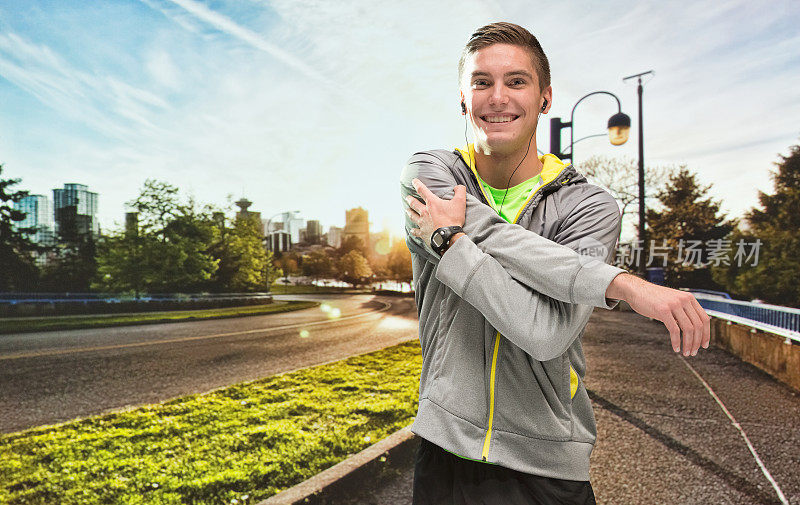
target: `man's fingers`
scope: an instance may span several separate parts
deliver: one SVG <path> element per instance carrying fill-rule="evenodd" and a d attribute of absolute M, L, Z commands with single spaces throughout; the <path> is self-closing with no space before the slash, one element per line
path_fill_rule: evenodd
<path fill-rule="evenodd" d="M 415 178 L 411 181 L 417 191 L 420 194 L 427 204 L 431 199 L 436 197 L 420 180 Z"/>
<path fill-rule="evenodd" d="M 688 306 L 684 306 L 684 310 L 692 325 L 691 338 L 690 355 L 695 356 L 702 342 L 703 333 L 702 335 L 703 324 L 692 303 Z"/>
<path fill-rule="evenodd" d="M 691 321 L 686 314 L 682 307 L 679 307 L 671 312 L 677 322 L 683 336 L 683 352 L 684 356 L 689 356 L 693 340 L 693 330 Z"/>
<path fill-rule="evenodd" d="M 424 206 L 426 204 L 420 203 L 418 199 L 411 195 L 409 195 L 405 198 L 410 208 L 418 214 L 420 213 L 420 208 Z"/>
<path fill-rule="evenodd" d="M 710 343 L 710 317 L 699 303 L 696 298 L 693 297 L 693 305 L 699 316 L 702 322 L 703 326 L 701 344 L 703 348 L 708 348 Z"/>
<path fill-rule="evenodd" d="M 680 329 L 678 325 L 670 313 L 669 313 L 667 317 L 662 321 L 665 325 L 670 334 L 670 338 L 673 349 L 676 352 L 680 352 Z"/>

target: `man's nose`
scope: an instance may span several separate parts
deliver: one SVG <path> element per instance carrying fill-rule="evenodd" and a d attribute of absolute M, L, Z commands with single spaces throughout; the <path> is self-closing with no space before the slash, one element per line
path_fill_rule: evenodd
<path fill-rule="evenodd" d="M 492 92 L 489 98 L 490 105 L 505 105 L 508 101 L 508 95 L 506 87 L 502 84 L 499 83 L 492 87 Z"/>

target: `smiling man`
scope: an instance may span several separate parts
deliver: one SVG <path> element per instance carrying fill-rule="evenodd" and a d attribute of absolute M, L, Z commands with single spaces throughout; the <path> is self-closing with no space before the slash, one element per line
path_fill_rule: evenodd
<path fill-rule="evenodd" d="M 421 437 L 414 475 L 414 504 L 595 504 L 589 477 L 589 457 L 597 436 L 590 400 L 583 383 L 586 367 L 580 339 L 594 307 L 612 308 L 622 298 L 639 313 L 663 321 L 669 331 L 673 350 L 688 356 L 709 345 L 709 318 L 691 294 L 650 284 L 608 264 L 614 253 L 621 220 L 615 199 L 552 154 L 536 157 L 536 130 L 540 114 L 548 111 L 553 101 L 548 60 L 536 38 L 518 24 L 496 23 L 478 29 L 468 41 L 459 63 L 461 109 L 472 128 L 475 141 L 462 149 L 419 152 L 412 157 L 401 175 L 401 190 L 405 203 L 407 244 L 412 253 L 413 273 L 423 359 L 418 412 L 411 430 Z"/>

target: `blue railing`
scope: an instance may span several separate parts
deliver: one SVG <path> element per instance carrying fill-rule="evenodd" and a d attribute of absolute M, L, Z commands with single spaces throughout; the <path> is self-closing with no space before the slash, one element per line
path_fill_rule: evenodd
<path fill-rule="evenodd" d="M 791 339 L 800 342 L 800 309 L 761 303 L 757 303 L 726 299 L 723 296 L 694 292 L 695 296 L 702 307 L 714 315 L 720 314 L 730 316 L 727 319 L 777 334 Z"/>

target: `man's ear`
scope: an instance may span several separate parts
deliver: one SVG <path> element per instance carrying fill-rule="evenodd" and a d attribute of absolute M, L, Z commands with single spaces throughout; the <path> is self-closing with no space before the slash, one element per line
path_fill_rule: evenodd
<path fill-rule="evenodd" d="M 550 110 L 553 101 L 552 96 L 552 86 L 548 86 L 541 94 L 541 98 L 543 99 L 542 104 L 544 104 L 544 100 L 546 100 L 546 104 L 542 110 L 541 108 L 541 112 L 546 114 Z"/>

